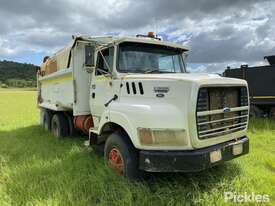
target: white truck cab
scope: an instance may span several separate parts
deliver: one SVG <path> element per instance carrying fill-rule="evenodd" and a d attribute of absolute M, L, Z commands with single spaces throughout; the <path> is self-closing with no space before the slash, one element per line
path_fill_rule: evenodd
<path fill-rule="evenodd" d="M 246 81 L 237 79 L 227 78 L 212 74 L 197 74 L 187 73 L 185 60 L 190 48 L 184 46 L 160 40 L 150 33 L 150 35 L 124 38 L 112 37 L 74 37 L 72 44 L 51 57 L 46 57 L 38 75 L 38 105 L 41 109 L 41 125 L 47 130 L 51 131 L 57 138 L 71 135 L 77 130 L 89 136 L 89 144 L 104 147 L 104 155 L 107 162 L 119 174 L 131 178 L 139 176 L 141 171 L 158 172 L 187 172 L 200 171 L 248 153 L 249 149 L 249 141 L 247 137 L 247 130 L 249 114 L 248 90 Z"/>

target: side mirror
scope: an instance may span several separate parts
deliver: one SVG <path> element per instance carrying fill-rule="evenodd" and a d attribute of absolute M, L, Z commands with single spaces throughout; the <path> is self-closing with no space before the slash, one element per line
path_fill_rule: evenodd
<path fill-rule="evenodd" d="M 94 56 L 95 50 L 94 46 L 86 45 L 85 48 L 85 64 L 84 62 L 85 67 L 95 67 L 95 63 Z"/>

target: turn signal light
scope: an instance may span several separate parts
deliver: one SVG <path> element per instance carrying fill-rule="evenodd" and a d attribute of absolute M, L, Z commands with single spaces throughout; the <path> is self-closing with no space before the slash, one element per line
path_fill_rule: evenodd
<path fill-rule="evenodd" d="M 152 133 L 150 129 L 147 129 L 143 128 L 145 129 L 140 129 L 139 132 L 140 142 L 145 145 L 149 145 L 153 144 L 154 140 L 153 142 L 153 138 Z"/>

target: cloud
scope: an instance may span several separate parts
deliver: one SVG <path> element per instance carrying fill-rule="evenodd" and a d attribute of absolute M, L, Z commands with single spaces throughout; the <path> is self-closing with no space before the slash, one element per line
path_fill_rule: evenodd
<path fill-rule="evenodd" d="M 255 0 L 233 0 L 229 1 L 221 0 L 199 0 L 195 1 L 181 0 L 168 1 L 164 0 L 147 1 L 143 0 L 136 1 L 130 0 L 103 0 L 99 1 L 73 0 L 22 0 L 18 1 L 12 0 L 6 1 L 0 0 L 0 58 L 17 56 L 29 54 L 33 55 L 38 53 L 49 54 L 68 44 L 72 35 L 77 33 L 95 35 L 111 34 L 122 35 L 134 35 L 138 33 L 144 33 L 155 29 L 167 40 L 189 45 L 192 49 L 189 60 L 194 65 L 201 65 L 197 71 L 221 71 L 225 65 L 245 62 L 251 64 L 259 63 L 264 55 L 275 54 L 275 22 L 274 18 L 275 4 L 270 0 L 259 1 Z"/>

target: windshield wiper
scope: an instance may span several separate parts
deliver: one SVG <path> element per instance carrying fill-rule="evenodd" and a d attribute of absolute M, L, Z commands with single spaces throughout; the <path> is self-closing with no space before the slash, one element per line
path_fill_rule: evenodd
<path fill-rule="evenodd" d="M 157 72 L 160 73 L 159 69 L 149 69 L 143 72 L 145 73 L 145 74 Z"/>

